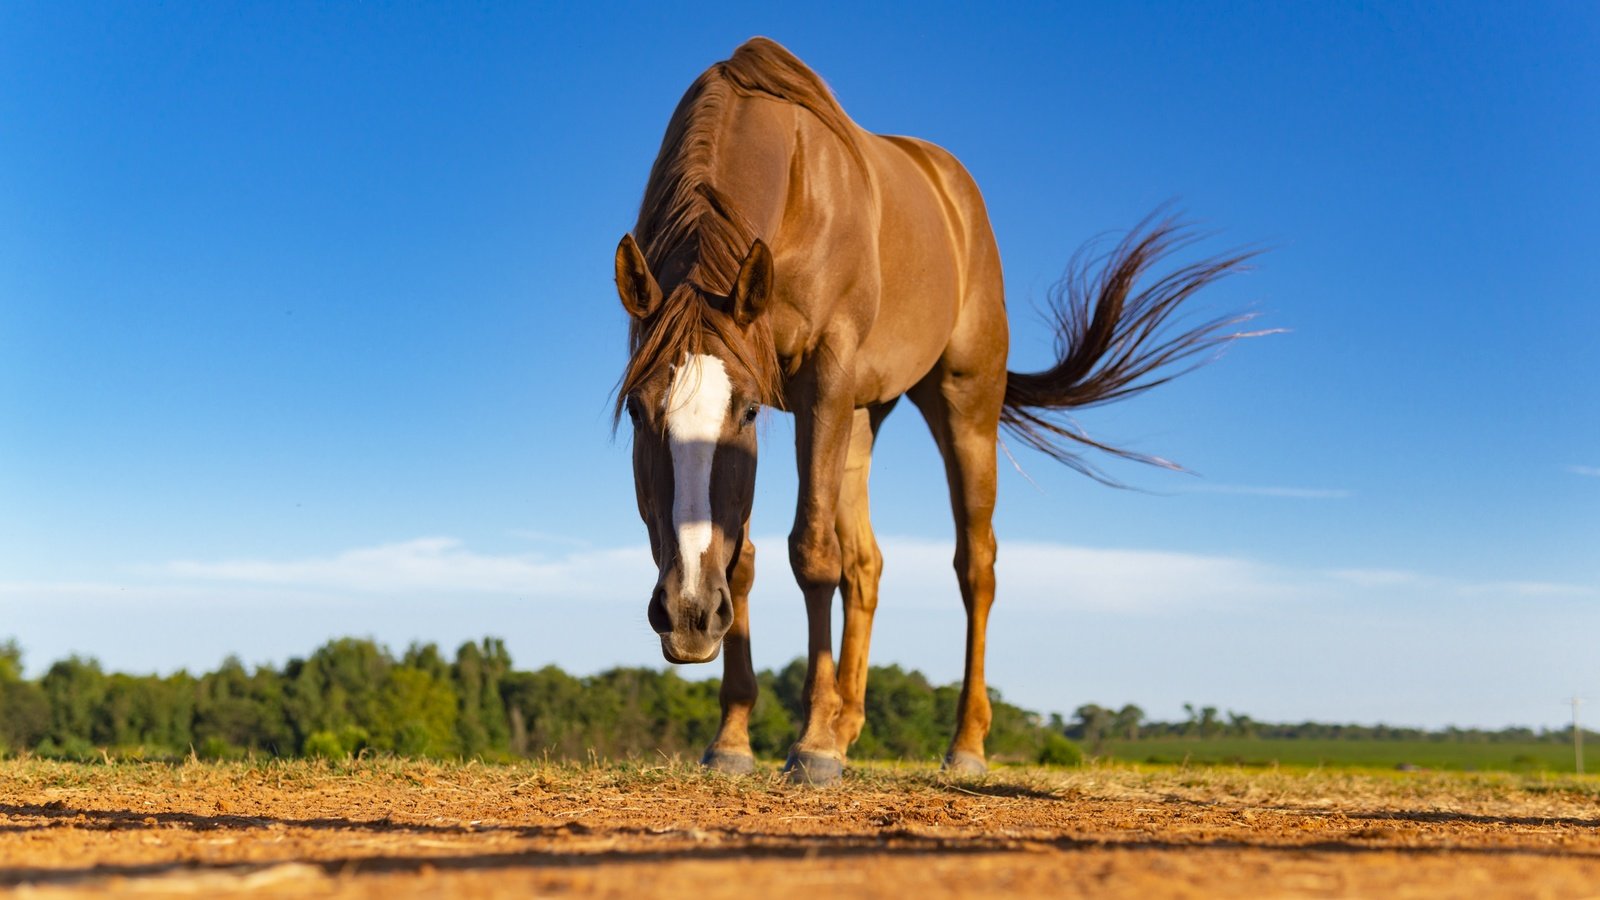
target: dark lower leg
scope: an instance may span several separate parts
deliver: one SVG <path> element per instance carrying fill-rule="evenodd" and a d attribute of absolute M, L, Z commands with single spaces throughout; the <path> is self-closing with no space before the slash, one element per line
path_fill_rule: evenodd
<path fill-rule="evenodd" d="M 729 573 L 728 583 L 734 612 L 734 621 L 723 641 L 724 674 L 720 692 L 721 720 L 719 731 L 703 757 L 704 764 L 726 771 L 741 772 L 753 770 L 754 766 L 748 731 L 750 712 L 759 694 L 751 654 L 748 597 L 754 574 L 754 547 L 746 537 L 742 543 L 740 554 Z"/>
<path fill-rule="evenodd" d="M 835 662 L 831 645 L 831 592 L 826 597 L 808 596 L 806 600 L 810 638 L 808 650 L 808 666 L 804 694 L 804 720 L 800 737 L 793 748 L 797 752 L 819 753 L 839 756 L 841 749 L 834 734 L 833 724 L 841 705 L 836 683 Z"/>
<path fill-rule="evenodd" d="M 834 722 L 841 705 L 836 683 L 835 663 L 832 648 L 831 607 L 838 580 L 839 551 L 836 537 L 831 530 L 823 534 L 800 535 L 791 539 L 791 552 L 797 577 L 805 596 L 808 625 L 808 662 L 804 696 L 804 720 L 799 738 L 791 749 L 786 769 L 795 781 L 823 785 L 835 783 L 843 772 L 843 753 L 834 730 Z"/>

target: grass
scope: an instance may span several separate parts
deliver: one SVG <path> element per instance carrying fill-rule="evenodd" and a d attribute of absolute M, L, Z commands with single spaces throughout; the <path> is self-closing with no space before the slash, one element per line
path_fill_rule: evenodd
<path fill-rule="evenodd" d="M 1407 740 L 1218 738 L 1206 739 L 1162 738 L 1131 741 L 1106 741 L 1099 751 L 1103 758 L 1128 762 L 1170 765 L 1214 765 L 1256 767 L 1282 766 L 1335 768 L 1392 769 L 1408 765 L 1430 770 L 1529 773 L 1574 773 L 1574 752 L 1569 745 L 1546 742 L 1479 742 Z M 1599 758 L 1592 765 L 1600 766 Z"/>
<path fill-rule="evenodd" d="M 500 795 L 527 789 L 537 792 L 629 791 L 696 791 L 717 794 L 760 794 L 826 798 L 835 794 L 792 785 L 774 767 L 754 776 L 734 777 L 712 772 L 690 761 L 521 762 L 512 764 L 424 761 L 381 756 L 361 759 L 149 762 L 67 762 L 25 757 L 0 760 L 0 795 L 48 788 L 88 790 L 109 785 L 167 790 L 221 785 L 272 785 L 281 790 L 311 789 L 332 784 Z M 1465 771 L 1404 772 L 1372 769 L 1287 767 L 1271 770 L 1222 764 L 1199 767 L 1101 760 L 1076 768 L 1001 766 L 983 776 L 951 776 L 928 764 L 865 762 L 851 765 L 845 776 L 845 790 L 906 795 L 959 793 L 999 797 L 1014 796 L 1095 797 L 1142 796 L 1214 801 L 1220 798 L 1319 802 L 1331 795 L 1379 798 L 1392 802 L 1443 794 L 1464 802 L 1550 795 L 1591 805 L 1600 799 L 1600 776 L 1545 772 Z"/>

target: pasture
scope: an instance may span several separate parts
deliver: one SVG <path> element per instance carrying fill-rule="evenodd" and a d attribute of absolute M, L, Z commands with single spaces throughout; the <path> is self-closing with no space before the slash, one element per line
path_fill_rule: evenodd
<path fill-rule="evenodd" d="M 1105 757 L 1126 762 L 1177 765 L 1222 765 L 1248 767 L 1273 767 L 1277 766 L 1388 769 L 1404 766 L 1436 770 L 1471 772 L 1573 773 L 1576 765 L 1572 745 L 1549 741 L 1403 740 L 1379 739 L 1271 739 L 1220 737 L 1200 740 L 1179 738 L 1106 741 L 1099 751 Z"/>
<path fill-rule="evenodd" d="M 0 889 L 43 898 L 98 893 L 195 896 L 282 895 L 344 897 L 470 894 L 487 896 L 746 897 L 757 883 L 763 896 L 1200 896 L 1213 894 L 1291 896 L 1564 896 L 1591 893 L 1600 875 L 1600 779 L 1570 776 L 1098 765 L 1074 770 L 1005 769 L 983 778 L 949 778 L 928 767 L 853 766 L 838 789 L 798 788 L 769 767 L 754 777 L 729 777 L 681 763 L 494 766 L 401 761 L 87 764 L 16 759 L 0 762 Z"/>

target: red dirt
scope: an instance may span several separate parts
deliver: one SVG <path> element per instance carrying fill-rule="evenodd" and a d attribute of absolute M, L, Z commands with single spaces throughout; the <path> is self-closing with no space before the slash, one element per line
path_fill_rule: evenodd
<path fill-rule="evenodd" d="M 1600 894 L 1600 782 L 1568 778 L 1097 769 L 1058 773 L 1019 770 L 980 780 L 945 780 L 923 769 L 852 771 L 838 789 L 801 789 L 770 775 L 734 780 L 684 767 L 459 766 L 383 761 L 346 765 L 84 765 L 0 761 L 0 889 L 47 897 L 112 892 L 164 895 L 286 894 L 339 897 L 463 894 L 506 897 L 566 893 L 610 897 L 783 897 L 807 895 L 937 898 L 976 895 L 1135 897 L 1236 895 L 1567 897 Z"/>

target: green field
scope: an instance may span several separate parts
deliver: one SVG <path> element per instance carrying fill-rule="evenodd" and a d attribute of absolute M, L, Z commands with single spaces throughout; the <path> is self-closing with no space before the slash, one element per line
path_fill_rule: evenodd
<path fill-rule="evenodd" d="M 1362 739 L 1158 738 L 1152 739 L 1106 741 L 1099 749 L 1099 757 L 1141 763 L 1206 765 L 1336 767 L 1390 769 L 1407 765 L 1433 770 L 1531 772 L 1574 772 L 1575 766 L 1572 746 L 1553 742 L 1490 742 Z M 1600 766 L 1600 758 L 1589 758 L 1586 765 L 1591 771 Z"/>

